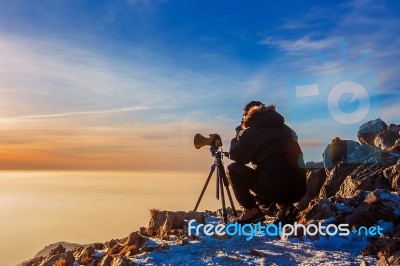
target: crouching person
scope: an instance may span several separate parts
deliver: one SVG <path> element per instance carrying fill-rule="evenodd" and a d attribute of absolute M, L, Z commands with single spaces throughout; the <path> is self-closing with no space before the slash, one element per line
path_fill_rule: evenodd
<path fill-rule="evenodd" d="M 243 119 L 241 125 L 236 128 L 236 137 L 231 140 L 230 157 L 234 162 L 228 166 L 228 176 L 237 200 L 244 209 L 242 216 L 235 221 L 242 223 L 254 223 L 265 220 L 265 217 L 259 205 L 278 207 L 277 221 L 285 223 L 293 222 L 298 212 L 293 203 L 299 201 L 306 192 L 306 181 L 303 157 L 301 149 L 298 143 L 296 133 L 284 123 L 284 117 L 275 111 L 275 105 L 267 106 L 257 100 L 247 103 L 243 110 Z M 252 162 L 253 168 L 245 165 Z"/>

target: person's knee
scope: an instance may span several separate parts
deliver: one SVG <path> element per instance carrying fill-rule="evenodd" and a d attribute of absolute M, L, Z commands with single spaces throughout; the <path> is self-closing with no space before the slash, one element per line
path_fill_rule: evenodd
<path fill-rule="evenodd" d="M 244 165 L 234 162 L 227 166 L 227 174 L 229 178 L 229 179 L 234 181 L 238 179 L 240 179 L 243 174 L 243 169 Z"/>
<path fill-rule="evenodd" d="M 240 164 L 239 164 L 235 162 L 232 163 L 227 166 L 227 172 L 231 177 L 231 175 L 235 176 L 240 173 Z"/>

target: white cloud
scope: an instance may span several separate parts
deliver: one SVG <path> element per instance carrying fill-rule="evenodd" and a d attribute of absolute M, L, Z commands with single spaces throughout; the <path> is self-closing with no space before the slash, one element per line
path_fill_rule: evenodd
<path fill-rule="evenodd" d="M 325 49 L 331 47 L 337 40 L 336 38 L 322 39 L 314 39 L 308 34 L 297 39 L 291 40 L 281 39 L 270 37 L 265 38 L 260 41 L 260 44 L 267 45 L 275 47 L 284 52 L 289 54 L 298 53 L 313 52 Z"/>

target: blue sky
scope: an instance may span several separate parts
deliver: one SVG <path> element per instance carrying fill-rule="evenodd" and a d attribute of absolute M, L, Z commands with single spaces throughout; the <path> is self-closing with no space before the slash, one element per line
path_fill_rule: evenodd
<path fill-rule="evenodd" d="M 200 169 L 208 164 L 206 152 L 193 151 L 192 136 L 198 132 L 205 134 L 219 131 L 227 147 L 241 116 L 241 109 L 246 102 L 254 99 L 277 104 L 278 111 L 285 115 L 287 122 L 297 131 L 307 160 L 320 160 L 322 150 L 330 140 L 337 136 L 356 140 L 356 131 L 363 122 L 380 117 L 388 123 L 400 123 L 397 114 L 399 103 L 399 40 L 400 6 L 396 1 L 335 1 L 334 6 L 331 1 L 255 1 L 250 4 L 244 1 L 188 1 L 154 0 L 74 1 L 67 0 L 47 1 L 3 0 L 0 9 L 0 103 L 3 110 L 0 120 L 2 145 L 7 148 L 0 157 L 4 160 L 2 168 L 45 169 L 180 169 L 184 161 L 186 169 Z M 344 125 L 330 116 L 327 98 L 335 85 L 350 79 L 367 89 L 370 108 L 366 116 L 354 123 Z M 311 98 L 297 98 L 293 92 L 295 87 L 312 83 L 319 84 L 319 95 Z M 345 114 L 354 112 L 364 99 L 353 99 L 351 93 L 340 98 L 339 106 Z M 42 159 L 30 161 L 31 156 Z"/>

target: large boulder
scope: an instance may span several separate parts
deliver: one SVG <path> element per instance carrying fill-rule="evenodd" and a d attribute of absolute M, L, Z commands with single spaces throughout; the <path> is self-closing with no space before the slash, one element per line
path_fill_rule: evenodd
<path fill-rule="evenodd" d="M 388 127 L 386 123 L 379 118 L 374 120 L 367 122 L 360 126 L 357 136 L 360 143 L 364 145 L 376 146 L 375 145 L 375 137 L 381 132 L 385 131 Z"/>
<path fill-rule="evenodd" d="M 358 146 L 349 154 L 348 155 L 347 162 L 352 163 L 369 163 L 371 164 L 376 163 L 380 163 L 381 161 L 382 155 L 382 151 L 381 151 L 375 147 L 367 145 L 360 145 L 362 146 Z"/>
<path fill-rule="evenodd" d="M 374 140 L 374 145 L 381 150 L 385 150 L 395 145 L 397 139 L 398 140 L 400 138 L 399 133 L 398 131 L 395 131 L 388 129 L 377 134 L 377 135 Z"/>
<path fill-rule="evenodd" d="M 347 175 L 343 182 L 340 186 L 339 190 L 336 194 L 336 196 L 346 198 L 353 198 L 358 190 L 367 191 L 373 191 L 377 189 L 390 189 L 391 187 L 387 179 L 383 175 L 382 171 L 384 166 L 377 164 L 360 164 L 351 174 Z"/>
<path fill-rule="evenodd" d="M 340 138 L 336 137 L 325 149 L 323 155 L 323 159 L 325 167 L 329 169 L 333 168 L 339 163 L 343 161 L 348 161 L 348 158 L 350 154 L 354 153 L 356 149 L 360 146 L 360 144 L 354 141 L 350 140 L 341 140 Z"/>
<path fill-rule="evenodd" d="M 326 174 L 325 169 L 321 168 L 320 169 L 309 171 L 307 173 L 307 191 L 305 196 L 297 203 L 297 207 L 299 210 L 303 210 L 307 208 L 310 202 L 319 195 L 321 188 L 323 185 L 326 179 Z"/>
<path fill-rule="evenodd" d="M 319 198 L 328 198 L 335 195 L 339 190 L 343 182 L 347 176 L 348 175 L 353 172 L 353 170 L 357 168 L 357 164 L 343 162 L 338 163 L 328 174 L 326 178 L 325 182 L 322 187 L 319 194 Z"/>
<path fill-rule="evenodd" d="M 308 207 L 307 209 L 300 213 L 299 223 L 306 224 L 307 224 L 314 221 L 323 220 L 333 217 L 336 217 L 336 213 L 337 209 L 333 203 L 328 199 L 322 199 L 313 205 Z"/>
<path fill-rule="evenodd" d="M 362 125 L 359 130 L 357 135 L 360 143 L 366 145 L 374 146 L 380 150 L 385 151 L 383 150 L 393 149 L 397 140 L 400 138 L 399 132 L 400 130 L 400 125 L 391 124 L 389 127 L 385 122 L 380 119 L 376 119 L 368 122 Z"/>

